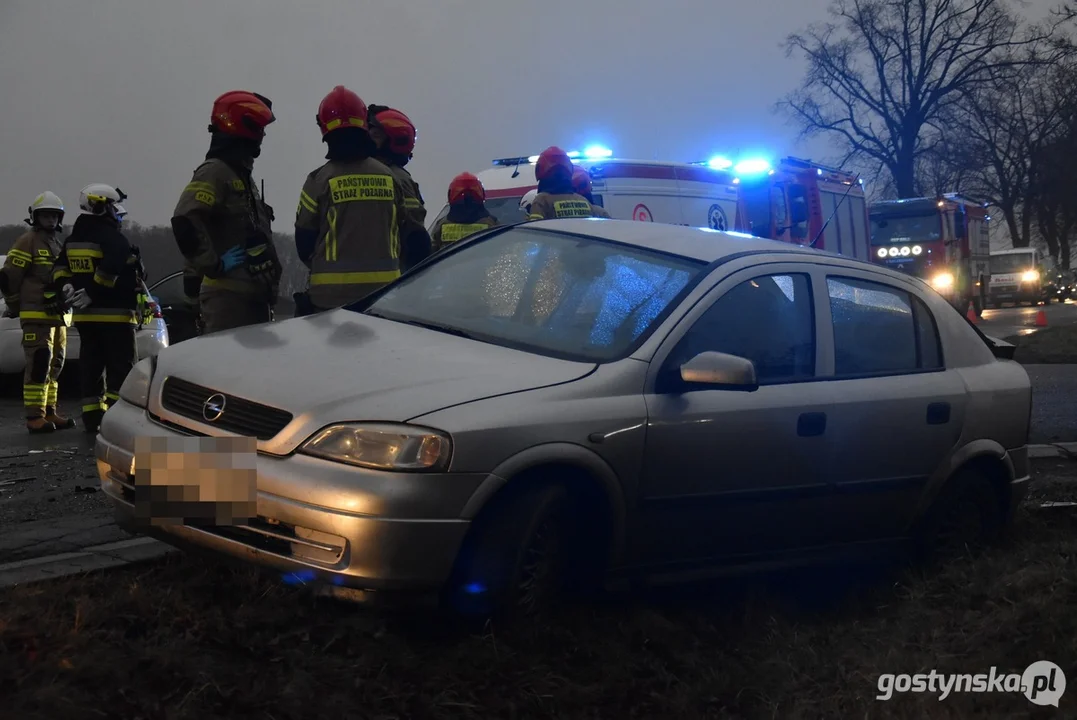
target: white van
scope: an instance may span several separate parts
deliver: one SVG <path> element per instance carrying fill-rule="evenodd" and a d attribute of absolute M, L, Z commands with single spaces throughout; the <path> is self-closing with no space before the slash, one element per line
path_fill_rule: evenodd
<path fill-rule="evenodd" d="M 594 204 L 603 206 L 614 219 L 645 221 L 732 231 L 736 220 L 738 189 L 732 172 L 712 168 L 704 164 L 618 159 L 569 153 L 575 164 L 591 173 Z M 529 191 L 536 188 L 535 169 L 537 155 L 494 160 L 494 167 L 476 173 L 486 191 L 488 210 L 502 224 L 518 223 L 527 219 L 519 209 L 520 200 Z M 430 222 L 430 227 L 449 211 L 446 204 Z"/>

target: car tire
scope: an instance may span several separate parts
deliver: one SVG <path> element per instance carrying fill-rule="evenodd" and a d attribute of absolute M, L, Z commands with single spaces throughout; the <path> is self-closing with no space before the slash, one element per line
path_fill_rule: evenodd
<path fill-rule="evenodd" d="M 527 485 L 519 490 L 509 487 L 496 497 L 475 522 L 459 553 L 452 577 L 446 587 L 443 602 L 453 613 L 478 619 L 492 618 L 510 622 L 547 614 L 558 605 L 568 585 L 571 503 L 564 487 L 558 484 L 525 481 Z"/>
<path fill-rule="evenodd" d="M 918 554 L 921 560 L 929 562 L 950 560 L 969 553 L 975 554 L 997 540 L 1002 534 L 1004 526 L 1004 514 L 998 492 L 984 474 L 971 467 L 958 472 L 943 487 L 918 530 L 916 540 Z"/>

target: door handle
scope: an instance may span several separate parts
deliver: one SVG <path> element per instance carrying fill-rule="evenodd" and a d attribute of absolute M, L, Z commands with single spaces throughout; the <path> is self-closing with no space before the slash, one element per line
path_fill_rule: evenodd
<path fill-rule="evenodd" d="M 930 403 L 927 407 L 926 418 L 927 425 L 943 425 L 948 423 L 950 419 L 951 407 L 949 403 L 945 402 Z"/>
<path fill-rule="evenodd" d="M 823 435 L 825 431 L 826 423 L 826 414 L 821 412 L 810 412 L 801 414 L 798 419 L 797 428 L 797 435 L 803 437 L 811 437 Z"/>

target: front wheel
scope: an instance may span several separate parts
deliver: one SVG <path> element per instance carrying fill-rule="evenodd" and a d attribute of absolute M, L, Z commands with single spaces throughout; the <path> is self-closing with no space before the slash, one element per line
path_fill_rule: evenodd
<path fill-rule="evenodd" d="M 512 620 L 540 615 L 555 607 L 566 588 L 569 565 L 569 529 L 570 507 L 569 497 L 564 487 L 554 483 L 534 482 L 521 489 L 507 488 L 480 515 L 464 543 L 443 598 L 449 610 L 466 616 Z"/>

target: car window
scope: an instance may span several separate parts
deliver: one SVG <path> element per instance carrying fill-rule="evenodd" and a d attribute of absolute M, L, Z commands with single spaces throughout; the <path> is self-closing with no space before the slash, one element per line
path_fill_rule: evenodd
<path fill-rule="evenodd" d="M 876 374 L 893 374 L 942 368 L 941 350 L 934 320 L 926 306 L 908 292 L 884 284 L 843 277 L 828 277 L 827 283 L 834 330 L 835 376 L 858 376 Z"/>
<path fill-rule="evenodd" d="M 804 274 L 761 275 L 739 284 L 718 298 L 696 322 L 681 340 L 671 357 L 676 367 L 705 351 L 722 352 L 751 360 L 755 366 L 758 381 L 761 385 L 811 379 L 815 372 L 814 312 L 809 277 Z"/>
<path fill-rule="evenodd" d="M 185 297 L 183 291 L 183 281 L 182 272 L 172 277 L 168 277 L 151 286 L 149 291 L 158 301 L 162 305 L 170 305 L 183 303 Z"/>
<path fill-rule="evenodd" d="M 704 262 L 591 238 L 537 230 L 521 225 L 458 248 L 400 281 L 371 303 L 360 302 L 348 308 L 401 321 L 428 323 L 463 331 L 483 341 L 517 347 L 537 353 L 592 362 L 606 362 L 626 355 L 704 272 Z"/>

